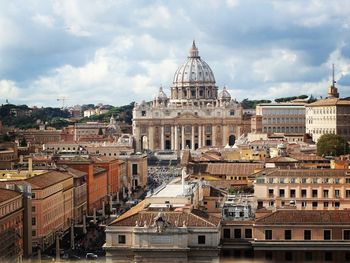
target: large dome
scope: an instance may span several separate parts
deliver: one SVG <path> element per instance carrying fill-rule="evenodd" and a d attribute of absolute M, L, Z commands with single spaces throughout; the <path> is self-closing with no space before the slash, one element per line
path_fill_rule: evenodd
<path fill-rule="evenodd" d="M 202 83 L 215 85 L 215 80 L 214 75 L 211 69 L 207 63 L 200 58 L 199 53 L 194 41 L 193 42 L 192 46 L 189 51 L 189 55 L 187 61 L 182 65 L 178 68 L 174 75 L 173 82 L 175 86 L 181 85 L 182 86 L 188 84 L 200 84 Z"/>

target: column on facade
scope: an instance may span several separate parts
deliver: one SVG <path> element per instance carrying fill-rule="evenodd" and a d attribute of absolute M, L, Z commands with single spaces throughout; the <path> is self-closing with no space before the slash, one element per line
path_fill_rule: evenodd
<path fill-rule="evenodd" d="M 177 151 L 179 148 L 178 149 L 179 144 L 178 139 L 179 135 L 178 137 L 178 127 L 179 126 L 175 125 L 174 137 L 176 138 L 174 138 L 175 148 L 173 148 Z"/>
<path fill-rule="evenodd" d="M 224 148 L 228 143 L 228 137 L 227 139 L 228 135 L 228 126 L 224 125 L 226 126 L 223 126 L 222 131 L 222 144 Z"/>
<path fill-rule="evenodd" d="M 216 146 L 216 125 L 212 125 L 212 145 L 213 147 Z"/>
<path fill-rule="evenodd" d="M 165 143 L 164 140 L 164 125 L 162 125 L 161 128 L 161 150 L 164 150 L 165 149 L 164 144 Z"/>
<path fill-rule="evenodd" d="M 202 130 L 202 146 L 206 146 L 206 142 L 205 144 L 206 140 L 206 131 L 205 127 L 207 126 L 203 125 Z"/>
<path fill-rule="evenodd" d="M 191 136 L 191 149 L 194 150 L 195 150 L 195 127 L 196 126 L 192 125 Z"/>
<path fill-rule="evenodd" d="M 171 126 L 171 131 L 170 135 L 171 141 L 171 147 L 170 147 L 173 151 L 175 149 L 174 146 L 174 126 Z"/>
<path fill-rule="evenodd" d="M 182 145 L 181 149 L 184 150 L 186 147 L 185 132 L 185 125 L 182 125 L 181 128 L 181 145 Z"/>
<path fill-rule="evenodd" d="M 149 149 L 154 150 L 154 126 L 149 126 L 149 137 L 148 139 Z"/>
<path fill-rule="evenodd" d="M 202 146 L 202 127 L 200 124 L 198 127 L 198 148 L 201 148 Z"/>

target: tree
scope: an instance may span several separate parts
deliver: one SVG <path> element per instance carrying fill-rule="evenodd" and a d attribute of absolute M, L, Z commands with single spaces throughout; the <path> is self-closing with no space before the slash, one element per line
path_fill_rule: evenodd
<path fill-rule="evenodd" d="M 317 143 L 317 154 L 320 156 L 337 156 L 349 153 L 349 146 L 346 140 L 340 136 L 335 134 L 323 134 L 319 139 Z"/>

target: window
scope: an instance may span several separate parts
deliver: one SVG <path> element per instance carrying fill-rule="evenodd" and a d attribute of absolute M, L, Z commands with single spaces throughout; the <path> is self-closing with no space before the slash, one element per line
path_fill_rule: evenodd
<path fill-rule="evenodd" d="M 306 178 L 302 178 L 301 181 L 301 183 L 306 184 L 307 183 L 307 179 Z"/>
<path fill-rule="evenodd" d="M 349 184 L 350 184 L 350 178 L 346 178 L 346 183 Z"/>
<path fill-rule="evenodd" d="M 124 235 L 118 235 L 118 243 L 121 244 L 125 244 L 126 242 L 126 236 Z"/>
<path fill-rule="evenodd" d="M 323 183 L 325 183 L 325 184 L 329 182 L 329 178 L 323 178 Z"/>
<path fill-rule="evenodd" d="M 307 206 L 307 202 L 306 201 L 302 201 L 301 203 L 301 207 L 304 208 L 308 207 Z"/>
<path fill-rule="evenodd" d="M 335 208 L 339 208 L 340 206 L 340 202 L 334 202 L 334 206 Z"/>
<path fill-rule="evenodd" d="M 339 184 L 340 183 L 340 179 L 339 178 L 335 178 L 334 181 L 335 184 Z"/>
<path fill-rule="evenodd" d="M 280 180 L 280 184 L 284 184 L 285 182 L 285 178 L 280 178 L 279 182 Z"/>
<path fill-rule="evenodd" d="M 329 202 L 324 202 L 323 206 L 325 207 L 323 208 L 328 208 L 329 206 Z"/>
<path fill-rule="evenodd" d="M 290 181 L 291 185 L 292 184 L 296 183 L 296 179 L 295 178 L 291 178 Z"/>
<path fill-rule="evenodd" d="M 272 240 L 272 230 L 265 230 L 265 240 Z"/>
<path fill-rule="evenodd" d="M 301 192 L 301 197 L 306 197 L 307 193 L 307 190 L 306 189 L 302 189 Z"/>
<path fill-rule="evenodd" d="M 317 198 L 318 194 L 318 193 L 317 189 L 313 189 L 312 192 L 312 196 L 313 198 Z"/>
<path fill-rule="evenodd" d="M 343 233 L 343 240 L 350 240 L 350 230 L 344 230 Z"/>
<path fill-rule="evenodd" d="M 31 195 L 32 199 L 35 199 L 35 193 L 32 193 Z"/>
<path fill-rule="evenodd" d="M 340 190 L 336 189 L 338 190 L 334 190 L 334 196 L 337 198 L 341 197 L 340 196 Z"/>
<path fill-rule="evenodd" d="M 241 238 L 241 229 L 234 229 L 234 238 L 239 239 Z"/>
<path fill-rule="evenodd" d="M 318 204 L 318 203 L 319 202 L 315 201 L 313 202 L 312 203 L 312 208 L 317 208 Z"/>
<path fill-rule="evenodd" d="M 311 240 L 311 230 L 304 230 L 304 240 Z"/>
<path fill-rule="evenodd" d="M 284 196 L 285 198 L 285 190 L 284 189 L 280 189 L 279 192 L 279 196 L 283 198 Z"/>
<path fill-rule="evenodd" d="M 32 212 L 35 212 L 36 210 L 35 206 L 32 206 Z"/>
<path fill-rule="evenodd" d="M 36 236 L 36 231 L 34 229 L 32 232 L 32 236 Z"/>
<path fill-rule="evenodd" d="M 292 235 L 292 231 L 290 230 L 285 230 L 285 240 L 291 240 L 292 238 L 291 239 Z"/>
<path fill-rule="evenodd" d="M 291 189 L 290 192 L 290 198 L 295 198 L 296 197 L 296 193 L 295 189 Z"/>
<path fill-rule="evenodd" d="M 230 112 L 230 116 L 234 116 L 235 112 L 236 111 L 232 110 Z"/>
<path fill-rule="evenodd" d="M 205 241 L 205 235 L 198 235 L 198 244 L 205 244 L 206 239 Z"/>
<path fill-rule="evenodd" d="M 265 183 L 265 180 L 262 178 L 258 178 L 256 182 L 259 184 L 261 184 Z"/>
<path fill-rule="evenodd" d="M 231 234 L 230 236 L 231 232 L 230 234 L 230 229 L 226 228 L 224 229 L 223 230 L 223 237 L 226 238 L 230 238 Z"/>
<path fill-rule="evenodd" d="M 331 230 L 324 230 L 324 240 L 331 240 Z"/>
<path fill-rule="evenodd" d="M 323 196 L 324 198 L 328 198 L 329 194 L 329 191 L 327 190 L 323 190 Z"/>
<path fill-rule="evenodd" d="M 350 190 L 346 189 L 346 196 L 347 198 L 350 197 Z"/>
<path fill-rule="evenodd" d="M 252 238 L 252 229 L 248 228 L 246 229 L 245 230 L 245 238 L 250 239 L 248 238 Z"/>
<path fill-rule="evenodd" d="M 269 198 L 273 198 L 274 196 L 274 190 L 273 189 L 269 189 Z"/>
<path fill-rule="evenodd" d="M 312 178 L 312 182 L 313 184 L 317 184 L 318 182 L 318 178 Z"/>
<path fill-rule="evenodd" d="M 141 116 L 146 116 L 146 111 L 141 111 Z"/>
<path fill-rule="evenodd" d="M 32 225 L 36 225 L 36 218 L 34 217 L 32 217 Z"/>
<path fill-rule="evenodd" d="M 132 175 L 137 175 L 138 173 L 138 164 L 132 164 Z"/>
<path fill-rule="evenodd" d="M 268 178 L 268 182 L 269 184 L 273 184 L 274 179 L 272 178 Z"/>

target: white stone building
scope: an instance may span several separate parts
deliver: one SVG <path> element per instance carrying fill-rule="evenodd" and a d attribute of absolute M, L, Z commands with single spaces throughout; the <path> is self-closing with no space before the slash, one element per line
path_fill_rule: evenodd
<path fill-rule="evenodd" d="M 313 136 L 312 137 L 313 141 L 317 142 L 320 137 L 324 134 L 337 134 L 341 136 L 348 141 L 350 141 L 350 100 L 346 99 L 340 99 L 338 91 L 334 84 L 329 88 L 328 97 L 325 99 L 319 100 L 313 103 L 306 105 L 306 132 Z"/>
<path fill-rule="evenodd" d="M 213 146 L 220 147 L 228 144 L 233 145 L 236 138 L 250 130 L 250 121 L 244 119 L 242 107 L 238 102 L 232 99 L 230 94 L 226 88 L 219 92 L 215 80 L 213 72 L 207 63 L 200 58 L 197 47 L 193 41 L 187 61 L 177 69 L 174 75 L 170 98 L 165 93 L 162 88 L 151 103 L 146 103 L 136 104 L 133 111 L 133 134 L 136 140 L 136 147 L 137 151 L 146 149 L 155 150 L 182 150 L 188 147 L 193 150 L 205 146 Z"/>
<path fill-rule="evenodd" d="M 296 103 L 291 102 L 287 103 L 278 103 L 260 104 L 256 106 L 256 116 L 252 118 L 252 132 L 257 133 L 297 133 L 305 133 L 305 103 Z"/>

